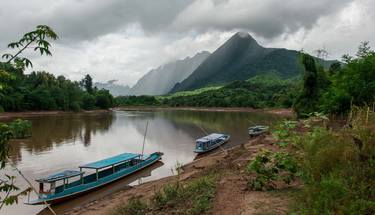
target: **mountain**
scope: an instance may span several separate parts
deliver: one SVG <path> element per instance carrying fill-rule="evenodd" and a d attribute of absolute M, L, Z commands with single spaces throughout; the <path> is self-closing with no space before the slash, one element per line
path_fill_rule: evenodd
<path fill-rule="evenodd" d="M 127 86 L 116 84 L 114 83 L 118 80 L 112 80 L 105 83 L 98 82 L 94 83 L 94 86 L 98 88 L 98 89 L 102 89 L 103 88 L 110 91 L 110 93 L 114 96 L 126 95 L 130 95 L 131 93 L 131 88 L 128 86 Z"/>
<path fill-rule="evenodd" d="M 177 83 L 182 81 L 188 77 L 201 63 L 209 57 L 210 53 L 205 51 L 198 53 L 192 57 L 188 57 L 184 59 L 175 61 L 159 67 L 159 68 L 152 70 L 145 75 L 133 86 L 131 90 L 131 94 L 136 95 L 162 95 L 168 93 L 173 87 Z"/>
<path fill-rule="evenodd" d="M 292 77 L 298 75 L 302 70 L 302 68 L 298 62 L 299 53 L 297 51 L 278 48 L 267 48 L 260 46 L 252 36 L 246 32 L 239 32 L 234 35 L 214 52 L 201 64 L 197 68 L 191 75 L 180 83 L 176 84 L 170 92 L 182 91 L 195 89 L 210 85 L 218 85 L 230 82 L 236 80 L 245 80 L 260 74 L 271 72 L 277 73 L 284 78 Z"/>

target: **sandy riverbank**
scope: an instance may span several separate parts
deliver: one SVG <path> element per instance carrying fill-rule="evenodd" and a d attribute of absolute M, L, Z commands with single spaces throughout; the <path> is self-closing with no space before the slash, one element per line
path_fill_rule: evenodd
<path fill-rule="evenodd" d="M 247 189 L 244 168 L 253 157 L 262 149 L 267 149 L 271 151 L 277 151 L 278 147 L 272 144 L 273 140 L 270 136 L 264 136 L 253 139 L 247 143 L 233 148 L 226 151 L 221 151 L 199 158 L 188 164 L 183 166 L 183 170 L 179 179 L 181 183 L 186 183 L 200 177 L 214 168 L 219 168 L 225 172 L 221 177 L 217 185 L 216 192 L 212 207 L 208 214 L 261 214 L 286 214 L 288 210 L 292 194 L 299 185 L 295 182 L 288 186 L 283 187 L 279 190 L 270 192 L 256 191 L 251 191 Z M 138 185 L 104 197 L 88 203 L 78 206 L 67 211 L 63 214 L 70 215 L 101 215 L 107 214 L 115 207 L 120 204 L 126 204 L 127 200 L 132 197 L 140 197 L 143 199 L 150 199 L 154 196 L 155 192 L 167 184 L 172 183 L 176 180 L 176 175 Z"/>

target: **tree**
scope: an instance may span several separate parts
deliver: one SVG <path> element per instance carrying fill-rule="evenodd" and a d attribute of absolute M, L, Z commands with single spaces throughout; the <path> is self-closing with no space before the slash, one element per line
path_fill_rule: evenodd
<path fill-rule="evenodd" d="M 57 35 L 49 26 L 43 25 L 38 25 L 35 30 L 27 33 L 23 35 L 23 36 L 19 41 L 8 44 L 8 48 L 14 49 L 16 48 L 19 50 L 13 54 L 7 53 L 2 55 L 2 58 L 7 59 L 6 63 L 14 63 L 17 69 L 18 68 L 32 67 L 32 64 L 30 60 L 24 57 L 18 57 L 28 48 L 33 48 L 34 51 L 39 51 L 41 55 L 47 54 L 51 56 L 53 54 L 49 51 L 51 44 L 45 39 L 50 39 L 54 40 L 59 39 Z M 30 46 L 35 45 L 34 48 Z"/>
<path fill-rule="evenodd" d="M 93 94 L 93 84 L 91 76 L 88 74 L 81 80 L 81 84 L 84 88 L 89 94 Z"/>
<path fill-rule="evenodd" d="M 102 89 L 98 91 L 96 95 L 96 106 L 102 109 L 107 109 L 113 107 L 114 101 L 113 97 L 109 92 L 108 90 Z"/>
<path fill-rule="evenodd" d="M 297 99 L 294 105 L 294 109 L 296 112 L 298 117 L 303 117 L 315 111 L 317 106 L 319 97 L 318 78 L 318 74 L 317 69 L 314 58 L 308 54 L 302 53 L 302 64 L 304 68 L 303 88 L 301 93 Z"/>

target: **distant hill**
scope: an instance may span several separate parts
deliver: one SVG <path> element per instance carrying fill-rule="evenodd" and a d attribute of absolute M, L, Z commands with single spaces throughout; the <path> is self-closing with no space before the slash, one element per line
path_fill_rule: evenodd
<path fill-rule="evenodd" d="M 182 81 L 188 77 L 204 60 L 206 60 L 210 53 L 205 51 L 198 53 L 192 57 L 188 57 L 184 59 L 175 61 L 162 66 L 149 72 L 140 79 L 138 81 L 132 88 L 130 94 L 135 95 L 162 95 L 168 93 L 173 87 L 177 83 Z"/>
<path fill-rule="evenodd" d="M 176 84 L 170 92 L 174 92 L 190 90 L 201 88 L 201 87 L 218 85 L 231 82 L 237 80 L 246 80 L 257 75 L 267 72 L 273 72 L 278 74 L 283 78 L 288 78 L 301 74 L 302 68 L 298 61 L 299 52 L 293 50 L 289 50 L 281 48 L 266 48 L 259 45 L 255 39 L 251 37 L 251 35 L 245 32 L 239 32 L 234 35 L 207 58 L 190 76 L 180 83 Z"/>
<path fill-rule="evenodd" d="M 121 85 L 117 84 L 115 84 L 116 80 L 112 80 L 105 83 L 97 82 L 93 85 L 99 89 L 103 89 L 102 88 L 109 90 L 112 95 L 115 96 L 126 95 L 130 95 L 131 93 L 131 88 L 128 86 Z"/>

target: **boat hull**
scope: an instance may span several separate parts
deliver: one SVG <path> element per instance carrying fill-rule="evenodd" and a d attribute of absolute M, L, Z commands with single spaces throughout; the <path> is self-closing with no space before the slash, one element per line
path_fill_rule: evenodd
<path fill-rule="evenodd" d="M 87 189 L 83 189 L 73 193 L 61 196 L 48 198 L 38 199 L 24 204 L 32 205 L 36 205 L 45 204 L 45 202 L 52 205 L 54 204 L 58 204 L 77 197 L 88 193 L 103 187 L 107 185 L 123 178 L 139 171 L 155 163 L 161 159 L 162 154 L 158 154 L 160 155 L 153 157 L 149 160 L 146 159 L 145 161 L 139 164 L 138 168 L 134 169 L 133 171 L 125 172 L 117 177 L 115 177 L 109 180 L 102 180 L 102 182 L 95 186 L 88 187 Z M 104 179 L 106 178 L 101 178 Z"/>
<path fill-rule="evenodd" d="M 230 138 L 229 134 L 224 140 L 217 144 L 216 144 L 209 148 L 205 150 L 194 150 L 195 153 L 199 154 L 203 154 L 211 151 L 215 149 L 228 142 Z"/>

